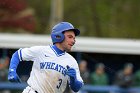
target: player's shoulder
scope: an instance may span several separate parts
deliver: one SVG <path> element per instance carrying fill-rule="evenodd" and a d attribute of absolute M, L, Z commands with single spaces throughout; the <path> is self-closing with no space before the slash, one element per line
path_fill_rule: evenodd
<path fill-rule="evenodd" d="M 66 52 L 66 55 L 70 61 L 75 62 L 77 62 L 75 58 L 70 54 Z"/>
<path fill-rule="evenodd" d="M 77 69 L 78 67 L 78 62 L 76 60 L 71 54 L 67 53 L 66 52 L 67 57 L 68 58 L 66 58 L 69 64 L 68 63 L 69 66 L 74 68 Z"/>

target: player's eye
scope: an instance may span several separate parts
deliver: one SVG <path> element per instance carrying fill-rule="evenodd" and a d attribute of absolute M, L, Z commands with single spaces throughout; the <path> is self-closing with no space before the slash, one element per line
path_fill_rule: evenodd
<path fill-rule="evenodd" d="M 72 36 L 68 36 L 70 38 L 74 38 Z"/>
<path fill-rule="evenodd" d="M 68 38 L 72 38 L 74 39 L 76 38 L 71 35 L 68 35 Z"/>

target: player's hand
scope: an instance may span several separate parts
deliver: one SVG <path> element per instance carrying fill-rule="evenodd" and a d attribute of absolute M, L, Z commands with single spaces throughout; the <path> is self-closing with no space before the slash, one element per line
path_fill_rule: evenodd
<path fill-rule="evenodd" d="M 67 72 L 66 73 L 70 78 L 71 79 L 75 80 L 76 78 L 76 72 L 74 68 L 69 68 L 71 67 L 67 66 Z"/>
<path fill-rule="evenodd" d="M 19 77 L 16 72 L 17 71 L 9 71 L 8 76 L 8 80 L 11 82 L 21 83 L 21 81 Z"/>

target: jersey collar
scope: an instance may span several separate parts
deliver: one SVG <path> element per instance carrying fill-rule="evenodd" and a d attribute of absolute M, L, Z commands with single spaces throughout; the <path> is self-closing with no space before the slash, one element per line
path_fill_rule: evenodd
<path fill-rule="evenodd" d="M 50 45 L 51 49 L 54 51 L 57 56 L 61 56 L 65 54 L 65 51 L 60 50 L 56 45 Z"/>

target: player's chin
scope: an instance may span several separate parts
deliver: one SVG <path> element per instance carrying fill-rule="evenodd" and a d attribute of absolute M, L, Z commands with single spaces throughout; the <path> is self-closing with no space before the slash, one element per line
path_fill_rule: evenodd
<path fill-rule="evenodd" d="M 66 49 L 67 52 L 70 52 L 72 50 L 70 49 Z"/>
<path fill-rule="evenodd" d="M 67 47 L 66 51 L 69 52 L 71 51 L 72 47 Z"/>

